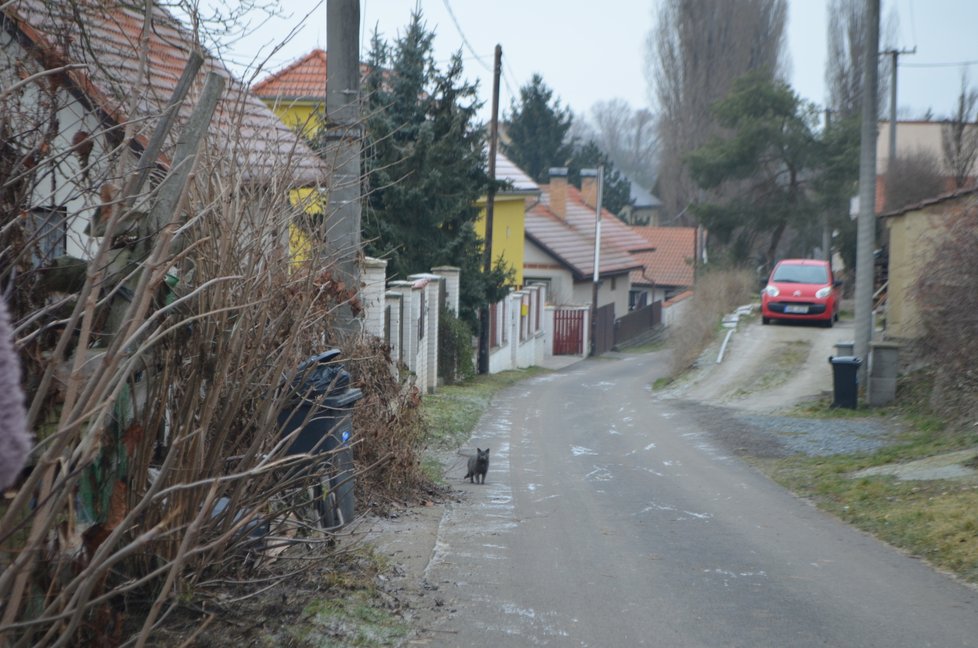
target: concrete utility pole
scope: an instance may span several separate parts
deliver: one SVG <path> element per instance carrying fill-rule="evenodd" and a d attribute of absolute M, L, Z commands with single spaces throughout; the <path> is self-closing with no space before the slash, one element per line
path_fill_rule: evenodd
<path fill-rule="evenodd" d="M 875 231 L 876 157 L 878 81 L 878 60 L 880 0 L 866 0 L 866 14 L 867 36 L 864 57 L 859 186 L 859 212 L 857 226 L 857 240 L 854 353 L 864 360 L 859 370 L 859 383 L 865 384 L 869 345 L 872 334 L 872 321 Z"/>
<path fill-rule="evenodd" d="M 496 190 L 496 150 L 498 135 L 499 84 L 501 73 L 501 46 L 497 44 L 495 48 L 489 150 L 488 170 L 489 176 L 489 185 L 487 195 L 485 230 L 484 257 L 483 261 L 484 271 L 487 276 L 492 270 L 492 252 L 494 201 Z M 490 328 L 490 304 L 486 303 L 480 311 L 480 330 L 478 356 L 478 374 L 489 374 Z"/>
<path fill-rule="evenodd" d="M 361 199 L 360 188 L 362 127 L 359 112 L 359 86 L 360 80 L 359 47 L 360 9 L 359 0 L 327 0 L 327 44 L 326 133 L 326 153 L 332 172 L 325 237 L 327 254 L 336 260 L 339 277 L 347 289 L 355 293 L 359 291 L 361 252 Z M 357 332 L 359 327 L 349 308 L 343 308 L 340 312 L 338 326 L 349 332 Z"/>
<path fill-rule="evenodd" d="M 831 264 L 832 260 L 831 241 L 831 229 L 829 221 L 829 207 L 822 213 L 822 251 L 823 259 Z M 825 114 L 825 121 L 824 132 L 827 133 L 831 126 L 831 110 L 827 107 L 824 112 Z"/>
<path fill-rule="evenodd" d="M 891 58 L 890 111 L 889 136 L 889 145 L 887 171 L 888 178 L 896 158 L 896 152 L 897 132 L 896 128 L 897 118 L 897 83 L 898 57 L 902 54 L 915 54 L 916 47 L 910 50 L 899 50 L 893 49 L 887 50 L 882 54 L 888 54 Z"/>

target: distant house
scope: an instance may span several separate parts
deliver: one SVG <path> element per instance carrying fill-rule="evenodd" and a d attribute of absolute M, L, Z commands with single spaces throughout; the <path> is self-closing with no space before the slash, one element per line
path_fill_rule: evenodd
<path fill-rule="evenodd" d="M 157 3 L 149 4 L 151 29 L 145 30 L 144 3 L 57 3 L 40 0 L 15 0 L 0 7 L 0 88 L 19 88 L 4 98 L 2 153 L 11 159 L 29 160 L 35 180 L 25 204 L 16 206 L 44 222 L 47 255 L 90 258 L 97 240 L 90 227 L 107 185 L 121 186 L 120 174 L 132 171 L 192 52 L 201 50 L 190 32 Z M 207 58 L 176 118 L 176 123 L 157 160 L 150 182 L 157 182 L 170 165 L 175 143 L 195 104 L 205 73 L 211 70 L 229 78 L 209 128 L 206 154 L 213 159 L 221 158 L 242 180 L 242 210 L 248 209 L 247 193 L 256 187 L 281 186 L 283 203 L 288 185 L 317 186 L 325 181 L 325 169 L 316 156 L 214 58 Z M 145 66 L 136 48 L 146 39 Z M 125 140 L 126 129 L 132 132 L 132 140 Z"/>
<path fill-rule="evenodd" d="M 285 125 L 306 137 L 312 137 L 318 132 L 325 114 L 327 67 L 327 52 L 317 48 L 278 71 L 269 75 L 252 85 L 251 91 L 265 103 Z"/>
<path fill-rule="evenodd" d="M 515 284 L 518 288 L 524 284 L 525 218 L 525 207 L 527 200 L 538 200 L 541 193 L 540 187 L 535 182 L 504 155 L 497 151 L 495 171 L 497 180 L 506 182 L 508 187 L 494 195 L 492 251 L 493 263 L 500 258 L 515 271 Z M 475 227 L 479 236 L 485 239 L 486 229 L 486 196 L 477 201 L 481 209 Z"/>
<path fill-rule="evenodd" d="M 953 170 L 948 168 L 945 161 L 942 140 L 942 133 L 946 123 L 939 121 L 914 120 L 896 122 L 896 157 L 901 158 L 910 156 L 916 153 L 924 153 L 934 158 L 940 166 L 941 172 L 946 178 L 943 190 L 949 192 L 956 190 Z M 890 121 L 880 121 L 876 145 L 877 173 L 876 196 L 877 213 L 889 210 L 885 202 L 887 180 L 886 175 L 889 164 L 890 150 Z M 963 186 L 972 186 L 978 179 L 978 163 L 970 170 Z M 978 129 L 978 125 L 969 125 L 971 132 Z"/>
<path fill-rule="evenodd" d="M 889 236 L 888 275 L 885 327 L 886 337 L 897 339 L 913 339 L 923 334 L 914 293 L 918 279 L 925 274 L 938 246 L 948 234 L 945 224 L 950 214 L 961 210 L 978 208 L 978 186 L 933 198 L 900 210 L 883 214 L 882 219 Z"/>
<path fill-rule="evenodd" d="M 629 203 L 624 206 L 617 216 L 628 225 L 637 226 L 650 226 L 657 227 L 661 225 L 661 217 L 662 204 L 660 200 L 650 192 L 633 181 L 630 181 L 630 196 Z"/>
<path fill-rule="evenodd" d="M 643 264 L 641 269 L 633 270 L 631 274 L 631 286 L 630 309 L 639 308 L 655 301 L 666 301 L 694 286 L 696 258 L 697 229 L 690 227 L 633 227 L 632 231 L 646 240 L 652 249 L 634 255 Z"/>
<path fill-rule="evenodd" d="M 566 168 L 551 169 L 549 185 L 541 186 L 540 200 L 529 205 L 526 212 L 526 241 L 524 261 L 524 283 L 547 283 L 550 300 L 558 305 L 587 305 L 593 302 L 595 255 L 595 236 L 597 183 L 595 175 L 582 173 L 582 189 L 568 185 Z M 597 298 L 597 307 L 614 304 L 616 314 L 628 312 L 631 271 L 641 269 L 641 264 L 632 253 L 645 251 L 651 246 L 608 211 L 602 210 L 601 218 L 602 228 L 598 267 L 600 283 Z"/>

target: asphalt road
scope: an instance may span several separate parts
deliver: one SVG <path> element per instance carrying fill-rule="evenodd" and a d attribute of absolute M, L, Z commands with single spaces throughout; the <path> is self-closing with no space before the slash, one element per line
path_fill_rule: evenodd
<path fill-rule="evenodd" d="M 443 610 L 416 642 L 432 646 L 540 646 L 871 647 L 978 646 L 978 592 L 824 514 L 788 493 L 737 458 L 726 453 L 685 405 L 653 395 L 649 384 L 666 371 L 662 354 L 648 354 L 589 360 L 560 372 L 532 379 L 500 394 L 478 428 L 470 445 L 491 449 L 491 462 L 485 486 L 464 483 L 465 496 L 445 509 L 425 576 Z"/>

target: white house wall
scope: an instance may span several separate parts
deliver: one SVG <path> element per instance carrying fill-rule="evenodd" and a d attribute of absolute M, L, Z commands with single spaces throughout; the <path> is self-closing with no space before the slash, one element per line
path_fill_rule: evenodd
<path fill-rule="evenodd" d="M 113 180 L 111 175 L 117 165 L 103 128 L 97 117 L 62 86 L 56 92 L 58 130 L 51 142 L 51 155 L 42 159 L 36 168 L 36 180 L 28 208 L 65 208 L 67 216 L 66 254 L 80 258 L 92 258 L 99 240 L 86 235 L 86 228 L 99 202 L 99 190 L 102 184 Z M 15 130 L 33 131 L 38 108 L 47 98 L 35 83 L 28 83 L 7 98 L 3 107 Z M 25 68 L 32 74 L 42 71 L 34 60 L 9 33 L 3 31 L 0 35 L 0 87 L 7 88 L 20 81 L 17 70 Z M 88 134 L 93 147 L 88 159 L 93 165 L 84 173 L 79 156 L 71 152 L 73 146 L 72 139 L 81 130 Z M 39 82 L 47 85 L 49 77 L 45 77 Z"/>

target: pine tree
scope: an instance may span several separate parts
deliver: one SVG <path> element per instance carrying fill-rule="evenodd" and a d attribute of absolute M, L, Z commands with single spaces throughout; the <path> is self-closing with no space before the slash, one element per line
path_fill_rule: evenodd
<path fill-rule="evenodd" d="M 547 183 L 549 168 L 568 166 L 572 153 L 572 146 L 566 139 L 574 117 L 569 110 L 561 107 L 559 99 L 553 97 L 553 92 L 544 82 L 540 74 L 534 74 L 530 82 L 520 88 L 520 100 L 512 102 L 509 116 L 504 119 L 506 135 L 509 141 L 503 145 L 504 153 L 518 166 L 537 182 Z"/>
<path fill-rule="evenodd" d="M 479 306 L 497 295 L 506 273 L 484 276 L 481 264 L 481 242 L 473 227 L 478 214 L 476 200 L 486 193 L 488 184 L 483 130 L 476 120 L 479 104 L 476 85 L 462 79 L 462 57 L 457 52 L 444 70 L 439 70 L 432 59 L 432 33 L 426 30 L 420 13 L 414 13 L 405 32 L 390 47 L 374 34 L 367 63 L 370 70 L 364 84 L 367 116 L 364 160 L 367 182 L 363 237 L 367 254 L 388 260 L 391 275 L 402 278 L 441 265 L 455 265 L 462 269 L 460 291 L 461 317 L 474 324 Z"/>

